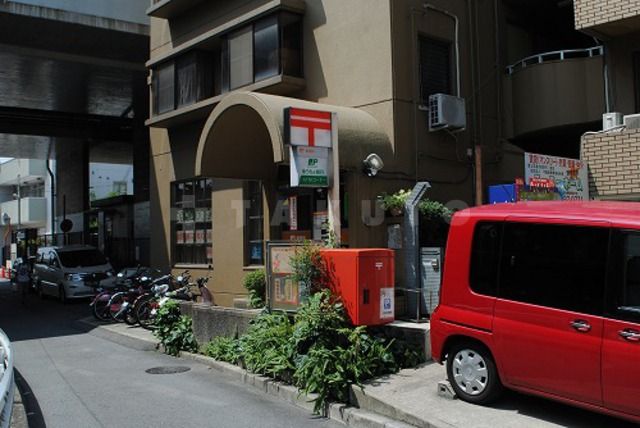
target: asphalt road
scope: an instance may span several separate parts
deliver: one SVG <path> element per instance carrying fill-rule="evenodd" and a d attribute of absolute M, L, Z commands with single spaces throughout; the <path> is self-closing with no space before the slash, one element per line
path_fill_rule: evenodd
<path fill-rule="evenodd" d="M 73 321 L 89 314 L 87 302 L 80 302 L 63 305 L 53 300 L 42 301 L 33 294 L 28 297 L 26 305 L 22 305 L 7 283 L 0 283 L 0 326 L 8 335 L 15 346 L 17 375 L 22 379 L 22 387 L 30 390 L 26 398 L 30 428 L 152 427 L 340 427 L 344 425 L 326 419 L 315 417 L 304 410 L 240 385 L 203 365 L 153 352 L 137 351 L 77 330 L 73 325 Z M 147 374 L 145 370 L 156 367 L 172 367 L 176 366 L 188 367 L 188 371 L 176 374 Z"/>

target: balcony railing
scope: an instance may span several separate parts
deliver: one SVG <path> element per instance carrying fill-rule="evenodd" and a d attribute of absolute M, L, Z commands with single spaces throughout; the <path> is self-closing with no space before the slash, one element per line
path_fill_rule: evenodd
<path fill-rule="evenodd" d="M 510 75 L 517 71 L 533 65 L 540 64 L 552 61 L 563 61 L 569 59 L 594 57 L 595 56 L 602 56 L 604 52 L 603 46 L 596 46 L 584 49 L 571 49 L 547 52 L 529 56 L 507 67 L 506 70 Z"/>

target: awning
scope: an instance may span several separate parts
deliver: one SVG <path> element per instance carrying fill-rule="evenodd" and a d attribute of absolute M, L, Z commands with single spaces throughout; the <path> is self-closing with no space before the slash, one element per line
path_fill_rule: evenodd
<path fill-rule="evenodd" d="M 291 107 L 337 113 L 340 160 L 340 167 L 347 170 L 360 169 L 366 156 L 371 153 L 376 153 L 384 159 L 393 157 L 393 151 L 389 138 L 379 125 L 378 121 L 365 111 L 355 108 L 336 106 L 311 102 L 292 98 L 252 92 L 229 93 L 211 113 L 203 129 L 198 145 L 195 170 L 196 175 L 233 178 L 257 178 L 268 177 L 273 174 L 275 164 L 288 161 L 288 151 L 285 147 L 284 135 L 284 108 Z"/>

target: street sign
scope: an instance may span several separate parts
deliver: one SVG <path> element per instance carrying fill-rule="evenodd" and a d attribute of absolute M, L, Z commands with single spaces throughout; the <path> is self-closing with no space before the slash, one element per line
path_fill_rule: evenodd
<path fill-rule="evenodd" d="M 329 187 L 329 149 L 321 147 L 290 146 L 290 161 L 291 165 L 290 176 L 290 185 L 293 187 Z"/>
<path fill-rule="evenodd" d="M 289 137 L 288 143 L 294 146 L 302 146 L 332 148 L 332 117 L 330 112 L 326 112 L 294 108 L 287 108 L 285 111 L 286 125 Z"/>
<path fill-rule="evenodd" d="M 65 233 L 69 232 L 73 227 L 73 222 L 69 219 L 65 219 L 61 222 L 60 227 L 61 231 Z"/>

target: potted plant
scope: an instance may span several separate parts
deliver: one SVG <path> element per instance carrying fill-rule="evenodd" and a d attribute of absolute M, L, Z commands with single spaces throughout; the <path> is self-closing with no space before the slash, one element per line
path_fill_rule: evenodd
<path fill-rule="evenodd" d="M 418 204 L 418 208 L 421 218 L 420 226 L 421 232 L 421 242 L 426 245 L 443 246 L 445 245 L 448 227 L 453 212 L 442 203 L 428 199 L 424 199 Z"/>
<path fill-rule="evenodd" d="M 386 193 L 386 192 L 377 197 L 381 204 L 382 208 L 393 216 L 401 216 L 404 212 L 404 207 L 407 200 L 411 192 L 410 190 L 406 189 L 401 189 L 396 192 L 391 194 Z"/>

